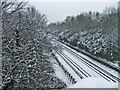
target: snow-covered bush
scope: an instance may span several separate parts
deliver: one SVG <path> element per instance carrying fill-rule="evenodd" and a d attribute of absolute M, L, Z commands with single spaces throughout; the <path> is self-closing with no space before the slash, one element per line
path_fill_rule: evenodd
<path fill-rule="evenodd" d="M 50 44 L 50 39 L 48 36 L 48 32 L 45 28 L 47 21 L 46 22 L 46 17 L 45 15 L 40 13 L 33 7 L 26 6 L 23 2 L 2 2 L 2 6 L 3 10 L 2 12 L 3 28 L 3 34 L 2 47 L 3 51 L 2 52 L 3 60 L 2 64 L 3 70 L 2 72 L 3 76 L 3 80 L 2 85 L 3 83 L 3 89 L 16 89 L 21 88 L 25 89 L 48 88 L 62 88 L 66 86 L 66 84 L 64 83 L 56 77 L 54 75 L 54 69 L 53 69 L 51 61 L 50 61 L 52 57 L 51 53 L 52 49 L 53 48 L 51 42 Z M 6 9 L 8 8 L 9 10 Z"/>

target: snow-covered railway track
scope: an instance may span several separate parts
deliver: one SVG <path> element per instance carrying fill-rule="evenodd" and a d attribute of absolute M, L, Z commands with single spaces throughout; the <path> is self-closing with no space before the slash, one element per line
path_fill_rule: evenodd
<path fill-rule="evenodd" d="M 80 61 L 93 70 L 101 76 L 105 78 L 106 80 L 116 82 L 120 82 L 120 79 L 107 71 L 95 64 L 91 62 L 85 58 L 79 55 L 73 51 L 66 47 L 65 46 L 66 50 L 67 50 L 73 55 L 77 58 L 78 58 L 79 62 Z"/>
<path fill-rule="evenodd" d="M 66 55 L 62 52 L 60 52 L 70 63 L 74 65 L 74 67 L 78 69 L 84 76 L 85 77 L 90 77 L 92 76 L 81 67 L 73 60 Z"/>
<path fill-rule="evenodd" d="M 69 61 L 67 62 L 69 65 L 73 65 L 74 68 L 74 72 L 76 68 L 78 70 L 78 73 L 80 73 L 83 76 L 83 78 L 88 77 L 87 75 L 89 75 L 91 77 L 91 75 L 85 71 L 84 69 L 82 69 L 82 67 L 79 66 L 78 64 L 74 62 L 74 60 L 71 59 L 66 55 L 64 53 L 60 52 L 60 54 L 62 54 L 62 56 L 65 56 L 63 58 L 65 57 L 66 59 L 65 60 Z M 91 68 L 92 66 L 90 66 L 88 64 L 84 64 L 90 67 L 89 68 L 90 68 L 97 73 L 103 78 L 108 81 L 111 81 L 109 79 L 112 79 L 107 76 L 105 77 L 104 75 L 106 75 L 104 74 L 104 75 L 101 75 L 101 73 L 103 74 L 102 72 L 99 71 L 99 72 L 96 70 L 93 69 L 93 68 Z M 112 80 L 113 82 L 116 82 L 114 80 Z M 108 77 L 107 79 L 106 77 Z M 82 79 L 82 78 L 81 78 Z M 109 79 L 108 79 L 109 78 Z"/>
<path fill-rule="evenodd" d="M 77 71 L 73 65 L 75 64 L 71 64 L 69 61 L 62 53 L 58 52 L 57 52 L 64 61 L 69 65 L 78 76 L 82 79 L 84 78 L 81 74 L 81 73 Z"/>

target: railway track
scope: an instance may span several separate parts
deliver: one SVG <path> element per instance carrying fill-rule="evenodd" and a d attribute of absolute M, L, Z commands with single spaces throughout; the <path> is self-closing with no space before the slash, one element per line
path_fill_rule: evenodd
<path fill-rule="evenodd" d="M 102 59 L 99 59 L 96 57 L 83 51 L 82 50 L 75 47 L 71 45 L 60 40 L 57 40 L 59 41 L 57 42 L 63 46 L 65 45 L 71 48 L 78 52 L 80 52 L 85 55 L 89 57 L 95 61 L 102 64 L 102 65 L 106 66 L 115 71 L 119 73 L 120 73 L 120 67 L 117 66 L 113 64 L 108 63 L 107 61 L 103 61 Z M 65 44 L 63 45 L 61 44 Z"/>
<path fill-rule="evenodd" d="M 65 62 L 68 64 L 69 64 L 70 67 L 72 66 L 72 68 L 75 72 L 78 72 L 76 73 L 82 80 L 83 78 L 88 77 L 86 74 L 88 74 L 90 78 L 92 76 L 86 72 L 84 69 L 81 69 L 81 67 L 71 59 L 63 53 L 61 52 L 59 52 L 59 55 L 64 59 Z M 110 82 L 110 80 L 103 75 L 102 75 L 93 69 L 91 69 L 93 70 L 106 80 Z M 76 71 L 76 68 L 78 71 Z M 66 58 L 65 60 L 64 58 Z M 66 62 L 66 60 L 68 61 Z M 62 54 L 60 55 L 60 54 Z M 72 65 L 70 66 L 70 65 Z M 62 55 L 62 56 L 61 55 Z M 72 66 L 73 65 L 73 66 Z M 74 67 L 75 67 L 75 68 Z M 91 68 L 91 67 L 90 67 Z M 74 69 L 73 68 L 74 68 Z M 81 69 L 81 70 L 80 69 Z M 82 77 L 81 76 L 82 76 Z M 115 82 L 115 81 L 114 82 Z"/>
<path fill-rule="evenodd" d="M 95 64 L 91 62 L 85 58 L 79 55 L 73 51 L 66 47 L 65 47 L 67 51 L 68 51 L 74 56 L 81 62 L 90 68 L 97 73 L 102 77 L 108 81 L 112 81 L 116 83 L 116 82 L 120 82 L 120 79 L 107 71 Z M 64 53 L 64 55 L 65 55 L 65 54 Z"/>
<path fill-rule="evenodd" d="M 73 64 L 74 66 L 73 62 L 72 64 L 68 61 L 71 61 L 67 59 L 62 53 L 58 52 L 57 52 L 61 57 L 73 70 L 80 78 L 81 79 L 85 78 L 79 73 L 81 72 L 79 72 L 75 69 L 76 68 L 71 65 Z"/>
<path fill-rule="evenodd" d="M 69 60 L 70 63 L 74 65 L 74 67 L 75 67 L 86 77 L 90 77 L 92 76 L 81 67 L 73 60 L 71 59 L 66 55 L 62 52 L 59 52 L 68 60 Z"/>

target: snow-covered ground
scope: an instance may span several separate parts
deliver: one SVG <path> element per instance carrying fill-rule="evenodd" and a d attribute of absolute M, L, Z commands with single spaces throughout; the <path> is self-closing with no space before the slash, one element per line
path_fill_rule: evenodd
<path fill-rule="evenodd" d="M 75 79 L 77 82 L 76 84 L 72 85 L 68 84 L 68 88 L 118 88 L 118 83 L 115 83 L 111 81 L 110 82 L 106 80 L 104 80 L 106 79 L 102 77 L 97 73 L 95 72 L 83 63 L 78 60 L 78 58 L 77 58 L 71 53 L 66 49 L 63 47 L 66 47 L 73 51 L 79 55 L 80 55 L 93 63 L 98 65 L 98 66 L 103 68 L 105 70 L 117 77 L 118 77 L 118 73 L 115 71 L 111 69 L 110 68 L 103 65 L 93 60 L 87 56 L 82 54 L 82 53 L 79 52 L 78 54 L 78 52 L 63 44 L 62 43 L 63 49 L 62 47 L 62 52 L 65 54 L 63 55 L 67 55 L 70 59 L 76 61 L 74 62 L 78 62 L 76 63 L 81 67 L 92 76 L 90 77 L 85 77 L 82 79 L 80 79 L 80 78 L 74 71 L 61 57 L 57 52 L 56 55 L 58 59 L 61 63 L 69 72 Z M 60 77 L 62 75 L 59 75 L 59 69 L 58 72 L 57 72 Z M 65 81 L 65 77 L 62 76 L 62 77 Z"/>
<path fill-rule="evenodd" d="M 70 81 L 69 81 L 67 77 L 60 66 L 58 64 L 55 59 L 54 62 L 53 66 L 55 70 L 55 75 L 61 80 L 65 83 L 66 83 L 67 86 L 71 86 L 72 85 Z"/>
<path fill-rule="evenodd" d="M 61 63 L 69 72 L 76 80 L 76 81 L 80 80 L 80 78 L 69 65 L 57 54 L 56 55 L 57 57 Z"/>
<path fill-rule="evenodd" d="M 94 77 L 89 77 L 91 78 L 86 78 L 81 80 L 75 84 L 68 87 L 66 88 L 117 88 L 118 84 L 116 83 L 111 82 L 107 82 L 106 80 L 100 78 Z"/>
<path fill-rule="evenodd" d="M 82 63 L 78 61 L 77 63 L 85 70 L 87 70 L 87 72 L 92 76 L 90 77 L 85 77 L 84 79 L 80 79 L 80 77 L 72 70 L 68 64 L 64 61 L 63 60 L 58 54 L 57 56 L 60 61 L 69 72 L 70 74 L 71 72 L 71 76 L 72 74 L 75 79 L 76 79 L 77 83 L 76 84 L 72 86 L 71 84 L 68 88 L 114 88 L 112 87 L 117 88 L 118 87 L 118 83 L 113 83 L 112 81 L 110 82 L 107 81 L 97 73 L 90 69 L 90 68 L 86 66 Z M 69 58 L 73 58 L 72 59 L 77 61 L 77 59 L 71 55 L 66 51 L 64 50 L 63 52 L 67 54 L 69 56 L 71 57 Z"/>

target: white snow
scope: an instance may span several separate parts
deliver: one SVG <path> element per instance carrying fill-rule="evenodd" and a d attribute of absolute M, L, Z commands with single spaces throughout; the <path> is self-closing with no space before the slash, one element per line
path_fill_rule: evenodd
<path fill-rule="evenodd" d="M 69 65 L 57 54 L 56 55 L 58 59 L 61 63 L 69 72 L 75 79 L 77 81 L 81 80 L 80 79 L 80 78 Z"/>
<path fill-rule="evenodd" d="M 93 77 L 88 77 L 90 78 L 86 78 L 81 80 L 75 84 L 68 87 L 66 88 L 118 88 L 118 84 L 116 83 L 111 82 L 107 82 L 107 81 L 101 78 Z"/>
<path fill-rule="evenodd" d="M 62 59 L 60 55 L 56 53 L 56 55 L 58 59 L 69 72 L 75 79 L 77 82 L 77 83 L 73 85 L 71 84 L 66 85 L 69 86 L 66 88 L 116 88 L 118 87 L 118 83 L 115 83 L 111 81 L 110 82 L 106 80 L 97 73 L 92 70 L 87 66 L 85 64 L 78 60 L 78 58 L 77 58 L 67 50 L 64 48 L 62 48 L 62 52 L 68 56 L 70 58 L 76 62 L 77 62 L 77 64 L 81 67 L 88 73 L 92 76 L 90 77 L 85 77 L 82 79 L 80 79 L 80 78 L 67 63 Z M 114 75 L 114 76 L 118 77 L 118 73 L 111 69 L 93 60 L 87 56 L 82 54 L 83 53 L 78 52 L 63 44 L 61 45 L 64 46 L 68 48 L 73 51 L 79 55 L 83 56 L 85 58 L 95 64 L 107 71 Z M 62 76 L 64 74 L 60 74 L 64 72 L 59 72 L 59 71 L 58 69 L 57 74 L 60 78 L 61 76 L 63 80 L 66 81 L 66 77 Z M 67 83 L 69 80 L 66 82 Z M 58 68 L 57 66 L 56 68 Z"/>
<path fill-rule="evenodd" d="M 62 51 L 67 55 L 73 60 L 76 62 L 77 62 L 78 65 L 85 70 L 92 76 L 95 77 L 97 76 L 102 77 L 100 76 L 88 67 L 84 64 L 81 62 L 75 57 L 67 51 L 65 50 Z"/>
<path fill-rule="evenodd" d="M 55 75 L 61 80 L 65 83 L 66 83 L 67 87 L 68 86 L 72 85 L 71 82 L 70 82 L 65 74 L 62 69 L 54 59 L 54 63 Z"/>

